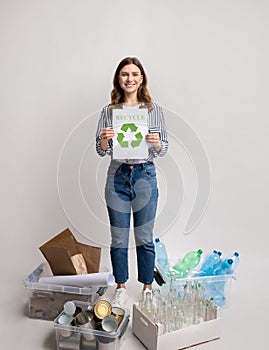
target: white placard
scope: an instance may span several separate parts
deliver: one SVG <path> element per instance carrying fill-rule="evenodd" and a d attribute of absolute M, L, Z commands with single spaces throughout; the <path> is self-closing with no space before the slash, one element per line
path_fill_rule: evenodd
<path fill-rule="evenodd" d="M 113 109 L 113 126 L 115 133 L 113 140 L 113 159 L 146 159 L 148 156 L 148 145 L 145 139 L 145 136 L 148 132 L 148 114 L 147 110 L 143 109 L 135 108 L 126 108 L 122 109 Z"/>

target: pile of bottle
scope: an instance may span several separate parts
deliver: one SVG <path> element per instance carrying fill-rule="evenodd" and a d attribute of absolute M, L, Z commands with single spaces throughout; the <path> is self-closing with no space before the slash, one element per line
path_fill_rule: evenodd
<path fill-rule="evenodd" d="M 175 276 L 172 274 L 170 281 L 170 286 L 168 294 L 164 297 L 161 294 L 159 289 L 153 290 L 153 294 L 149 293 L 140 301 L 137 307 L 145 316 L 158 326 L 158 334 L 163 334 L 181 329 L 192 325 L 197 324 L 217 318 L 217 308 L 211 300 L 207 300 L 204 296 L 205 292 L 204 287 L 196 280 L 190 280 L 186 282 L 183 292 L 178 292 Z"/>
<path fill-rule="evenodd" d="M 165 275 L 169 278 L 179 279 L 188 277 L 197 278 L 204 288 L 204 296 L 209 300 L 213 300 L 215 304 L 220 307 L 224 306 L 226 302 L 225 295 L 225 286 L 226 282 L 225 278 L 215 278 L 207 279 L 202 277 L 213 276 L 229 275 L 233 274 L 239 263 L 239 253 L 235 252 L 221 259 L 222 252 L 215 250 L 207 255 L 202 262 L 201 258 L 203 251 L 200 249 L 196 251 L 191 251 L 185 254 L 182 260 L 179 260 L 177 263 L 170 266 L 168 257 L 165 245 L 161 242 L 159 238 L 155 238 L 156 263 Z"/>
<path fill-rule="evenodd" d="M 239 253 L 235 252 L 227 256 L 223 259 L 221 258 L 222 252 L 215 250 L 211 253 L 206 256 L 204 260 L 200 264 L 201 258 L 203 251 L 200 249 L 196 251 L 191 251 L 186 253 L 184 257 L 171 267 L 170 268 L 168 256 L 165 245 L 161 242 L 159 238 L 155 238 L 155 245 L 156 261 L 158 266 L 170 277 L 173 271 L 176 278 L 182 278 L 195 275 L 196 276 L 210 276 L 217 275 L 232 274 L 235 270 L 238 265 L 239 261 Z M 197 265 L 199 270 L 193 273 L 193 269 L 197 267 Z"/>

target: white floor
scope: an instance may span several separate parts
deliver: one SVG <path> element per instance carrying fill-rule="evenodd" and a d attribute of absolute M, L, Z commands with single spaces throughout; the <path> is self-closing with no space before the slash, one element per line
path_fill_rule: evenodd
<path fill-rule="evenodd" d="M 265 277 L 269 260 L 263 260 L 251 258 L 244 261 L 238 269 L 237 280 L 233 281 L 230 306 L 224 313 L 222 320 L 222 330 L 221 339 L 203 344 L 195 347 L 196 350 L 261 349 L 267 348 L 267 341 L 266 332 L 268 316 L 268 283 Z M 30 319 L 25 315 L 24 311 L 27 300 L 27 294 L 22 282 L 16 275 L 14 276 L 5 276 L 4 282 L 1 286 L 1 304 L 0 323 L 1 327 L 0 350 L 27 350 L 31 349 L 40 350 L 56 350 L 56 346 L 55 335 L 53 327 L 53 322 L 47 321 Z M 132 333 L 132 322 L 130 322 L 125 339 L 121 345 L 121 349 L 135 350 L 144 349 L 144 347 Z M 127 306 L 131 311 L 133 302 L 137 302 L 140 297 L 140 286 L 131 275 L 128 285 L 128 290 L 129 298 L 127 302 Z M 172 350 L 167 343 L 167 350 Z"/>

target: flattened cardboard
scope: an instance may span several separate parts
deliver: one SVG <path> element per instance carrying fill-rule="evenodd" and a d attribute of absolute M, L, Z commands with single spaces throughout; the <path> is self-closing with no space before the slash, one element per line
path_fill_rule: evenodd
<path fill-rule="evenodd" d="M 87 245 L 79 242 L 77 242 L 77 246 L 80 252 L 83 256 L 87 267 L 88 273 L 92 273 L 99 272 L 99 268 L 101 252 L 101 248 Z"/>
<path fill-rule="evenodd" d="M 69 252 L 66 248 L 62 247 L 50 247 L 42 246 L 44 247 L 40 247 L 40 249 L 48 262 L 52 271 L 53 275 L 69 275 L 76 274 L 76 270 L 71 259 L 71 256 Z"/>
<path fill-rule="evenodd" d="M 94 273 L 99 272 L 100 259 L 101 253 L 101 248 L 91 246 L 77 242 L 71 231 L 68 229 L 66 229 L 41 246 L 39 248 L 42 253 L 48 262 L 52 271 L 53 275 L 70 275 L 77 274 L 77 270 L 72 261 L 71 257 L 77 254 L 82 254 L 85 260 L 86 265 L 88 273 Z"/>

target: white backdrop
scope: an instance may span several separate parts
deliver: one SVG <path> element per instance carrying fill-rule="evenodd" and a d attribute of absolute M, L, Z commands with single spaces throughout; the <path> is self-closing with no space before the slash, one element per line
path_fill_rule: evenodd
<path fill-rule="evenodd" d="M 232 305 L 226 314 L 224 335 L 220 341 L 206 345 L 203 349 L 263 348 L 265 341 L 265 308 L 264 301 L 268 284 L 264 275 L 268 270 L 268 154 L 268 89 L 269 73 L 268 24 L 269 6 L 267 0 L 200 0 L 184 1 L 138 0 L 134 3 L 122 1 L 23 0 L 0 0 L 0 47 L 1 185 L 1 313 L 1 349 L 16 349 L 19 342 L 21 349 L 54 349 L 45 336 L 49 322 L 28 320 L 23 314 L 23 289 L 22 280 L 43 258 L 37 247 L 67 227 L 74 232 L 78 240 L 89 243 L 102 236 L 104 262 L 109 263 L 108 255 L 109 235 L 105 208 L 102 198 L 103 172 L 109 160 L 99 159 L 94 150 L 92 142 L 99 112 L 102 106 L 109 102 L 113 73 L 119 61 L 125 56 L 137 56 L 142 62 L 148 74 L 150 91 L 155 101 L 187 123 L 198 136 L 207 154 L 211 171 L 211 193 L 207 209 L 201 221 L 189 235 L 183 233 L 186 220 L 194 201 L 197 179 L 183 148 L 179 149 L 171 143 L 170 153 L 181 169 L 184 186 L 184 200 L 179 217 L 170 225 L 162 215 L 162 226 L 171 225 L 162 237 L 171 256 L 178 256 L 191 249 L 202 248 L 206 251 L 216 248 L 228 253 L 237 250 L 241 253 L 241 262 L 232 293 Z M 57 169 L 63 147 L 69 136 L 83 120 L 89 121 L 83 135 L 89 134 L 89 148 L 83 159 L 81 178 L 81 186 L 87 201 L 96 203 L 95 213 L 89 212 L 89 226 L 81 230 L 65 214 L 58 194 Z M 159 212 L 177 205 L 179 192 L 167 203 L 165 195 L 169 186 L 161 172 L 166 163 L 158 160 L 161 198 Z M 137 284 L 134 250 L 131 250 L 131 279 L 137 293 L 141 290 Z M 142 347 L 130 334 L 122 348 L 136 348 Z M 68 164 L 72 167 L 73 153 Z"/>

